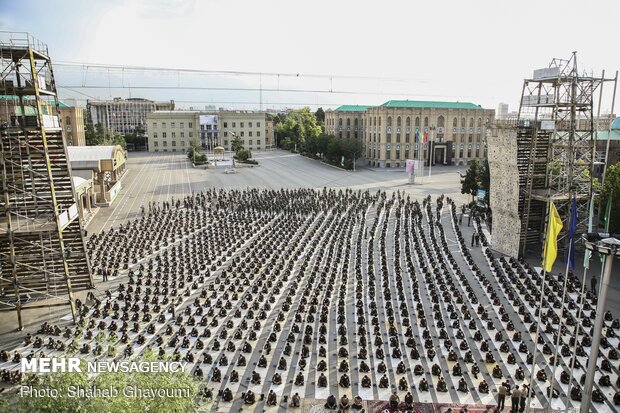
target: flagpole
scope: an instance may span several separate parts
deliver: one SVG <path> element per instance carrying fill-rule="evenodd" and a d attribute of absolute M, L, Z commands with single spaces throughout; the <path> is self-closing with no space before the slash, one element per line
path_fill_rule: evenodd
<path fill-rule="evenodd" d="M 527 393 L 528 401 L 526 413 L 530 412 L 533 397 L 532 396 L 536 394 L 534 388 L 534 373 L 536 365 L 536 360 L 538 349 L 538 339 L 539 335 L 543 301 L 544 297 L 544 287 L 546 280 L 547 270 L 546 272 L 548 249 L 546 244 L 550 235 L 550 222 L 551 208 L 550 195 L 548 191 L 547 197 L 548 209 L 547 207 L 546 227 L 546 236 L 543 257 L 543 271 L 542 288 L 539 301 L 536 332 L 534 342 L 534 349 L 531 369 L 530 370 L 530 376 L 528 394 Z"/>
<path fill-rule="evenodd" d="M 563 325 L 562 318 L 562 314 L 560 314 L 560 322 L 558 327 L 558 331 L 556 336 L 553 360 L 554 360 L 550 385 L 549 409 L 552 407 L 553 393 L 556 379 L 555 376 L 558 364 L 558 350 L 562 327 Z M 574 233 L 573 236 L 569 241 L 568 254 L 565 270 L 562 297 L 562 308 L 563 308 L 566 295 L 566 291 L 569 268 L 571 263 L 571 257 L 574 241 Z M 571 205 L 569 228 L 570 233 L 573 223 L 573 217 L 576 216 L 576 202 L 572 202 Z M 571 191 L 569 194 L 569 199 L 573 198 Z M 575 340 L 577 340 L 576 336 Z"/>
<path fill-rule="evenodd" d="M 578 339 L 581 326 L 581 320 L 583 312 L 583 303 L 585 298 L 586 280 L 587 272 L 589 268 L 589 250 L 585 249 L 583 278 L 580 295 L 580 301 L 577 316 L 574 335 L 575 340 L 573 348 L 572 355 L 569 365 L 571 376 L 567 389 L 567 398 L 565 412 L 568 413 L 568 410 L 572 405 L 570 393 L 573 382 L 573 376 L 572 372 L 575 367 L 574 364 L 576 361 L 576 351 L 578 343 Z M 588 232 L 592 232 L 593 228 L 594 197 L 594 196 L 591 197 L 589 209 Z"/>

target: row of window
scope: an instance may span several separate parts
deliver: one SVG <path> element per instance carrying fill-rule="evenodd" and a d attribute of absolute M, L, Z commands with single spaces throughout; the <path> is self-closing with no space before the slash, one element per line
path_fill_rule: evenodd
<path fill-rule="evenodd" d="M 158 133 L 156 132 L 152 132 L 152 136 L 155 140 L 156 139 L 158 138 Z M 188 137 L 191 138 L 193 138 L 193 131 L 189 131 L 188 133 Z M 171 132 L 171 138 L 175 139 L 177 136 L 176 137 L 176 132 Z M 162 138 L 167 138 L 167 132 L 162 132 Z M 180 138 L 185 138 L 185 132 L 180 132 Z"/>
<path fill-rule="evenodd" d="M 239 126 L 240 128 L 244 128 L 245 122 L 239 122 Z M 231 122 L 231 126 L 232 128 L 236 128 L 236 122 Z M 248 122 L 248 128 L 252 128 L 253 126 L 253 122 Z M 228 122 L 223 122 L 223 127 L 226 128 L 228 127 Z M 256 122 L 256 127 L 259 128 L 261 127 L 261 122 Z"/>
<path fill-rule="evenodd" d="M 244 131 L 240 131 L 239 134 L 240 137 L 245 137 L 245 135 Z M 253 131 L 248 131 L 248 137 L 252 137 L 253 135 Z M 261 135 L 260 131 L 255 131 L 256 135 L 254 136 L 260 137 Z M 224 131 L 224 137 L 228 137 L 228 132 L 226 131 Z"/>
<path fill-rule="evenodd" d="M 176 122 L 170 122 L 170 127 L 173 129 L 177 128 L 176 127 Z M 161 128 L 163 129 L 167 128 L 167 123 L 165 122 L 161 122 Z M 184 121 L 179 123 L 179 128 L 182 129 L 184 129 L 185 125 Z M 193 122 L 188 122 L 188 126 L 190 129 L 193 128 Z M 153 128 L 156 129 L 157 129 L 157 122 L 153 122 Z"/>
<path fill-rule="evenodd" d="M 373 117 L 366 117 L 362 118 L 364 126 L 370 123 L 370 126 L 377 126 L 377 116 Z M 445 127 L 445 119 L 443 115 L 440 115 L 437 119 L 437 127 Z M 429 117 L 423 117 L 424 128 L 429 126 Z M 415 127 L 420 127 L 421 117 L 415 117 Z M 460 124 L 463 129 L 466 125 L 466 118 L 462 116 Z M 473 129 L 475 121 L 472 116 L 469 120 L 469 127 Z M 387 126 L 392 126 L 393 118 L 390 116 L 387 117 Z M 401 118 L 399 115 L 396 119 L 396 126 L 401 128 Z M 411 126 L 411 117 L 406 117 L 405 123 L 407 127 Z M 334 126 L 335 119 L 328 119 L 327 122 L 328 126 Z M 458 118 L 453 117 L 453 127 L 458 127 Z M 482 118 L 477 118 L 477 126 L 482 128 Z M 343 126 L 343 118 L 338 118 L 338 126 Z M 346 118 L 346 126 L 351 126 L 351 118 Z M 358 118 L 354 118 L 353 125 L 358 127 Z M 382 117 L 378 117 L 378 126 L 381 126 Z"/>
<path fill-rule="evenodd" d="M 177 145 L 177 141 L 171 141 L 171 145 L 172 147 L 176 147 Z M 157 147 L 159 146 L 159 142 L 158 141 L 154 141 L 153 143 L 153 147 Z M 167 147 L 168 146 L 168 142 L 167 141 L 163 141 L 162 144 L 163 147 Z M 185 141 L 180 141 L 180 145 L 181 147 L 185 147 Z"/>
<path fill-rule="evenodd" d="M 408 148 L 401 152 L 401 151 L 397 149 L 393 152 L 390 150 L 386 150 L 385 160 L 400 160 L 411 159 L 409 154 L 413 153 L 413 159 L 418 159 L 419 155 L 417 149 L 415 149 L 411 152 Z M 473 154 L 475 158 L 480 158 L 480 148 L 478 147 L 473 151 L 471 145 L 469 145 L 466 152 L 467 158 L 471 158 Z M 370 147 L 367 151 L 367 157 L 370 159 L 377 159 L 378 153 L 379 153 L 377 149 L 370 149 Z M 463 158 L 465 153 L 462 145 L 460 146 L 458 158 Z M 452 148 L 452 158 L 456 158 L 456 150 L 454 146 Z M 487 157 L 487 150 L 485 147 L 483 150 L 483 157 Z M 426 158 L 426 145 L 423 154 Z M 405 157 L 400 157 L 402 153 Z M 392 153 L 396 154 L 392 157 Z"/>

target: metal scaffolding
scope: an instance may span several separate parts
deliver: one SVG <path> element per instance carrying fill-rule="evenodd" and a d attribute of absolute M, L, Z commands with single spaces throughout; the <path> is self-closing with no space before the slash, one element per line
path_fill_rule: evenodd
<path fill-rule="evenodd" d="M 74 192 L 74 188 L 58 111 L 58 102 L 51 62 L 46 45 L 26 33 L 0 32 L 0 135 L 1 153 L 0 166 L 2 179 L 0 209 L 0 310 L 16 310 L 18 327 L 23 328 L 22 311 L 26 309 L 69 304 L 75 320 L 74 292 L 94 287 Z"/>
<path fill-rule="evenodd" d="M 569 207 L 572 197 L 576 196 L 578 216 L 577 234 L 584 233 L 587 226 L 589 201 L 593 195 L 592 177 L 596 151 L 596 120 L 600 119 L 600 109 L 603 96 L 603 87 L 606 82 L 614 82 L 614 91 L 617 78 L 605 78 L 605 71 L 598 77 L 578 72 L 576 51 L 569 60 L 553 59 L 548 68 L 535 70 L 532 78 L 524 80 L 517 125 L 517 159 L 519 174 L 519 214 L 521 221 L 519 255 L 525 256 L 528 247 L 538 247 L 542 241 L 548 201 L 552 199 L 565 222 L 564 229 L 568 228 Z"/>

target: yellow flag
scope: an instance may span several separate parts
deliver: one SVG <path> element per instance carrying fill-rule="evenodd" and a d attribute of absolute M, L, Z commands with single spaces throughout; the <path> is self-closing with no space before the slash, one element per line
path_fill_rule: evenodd
<path fill-rule="evenodd" d="M 547 272 L 550 272 L 557 256 L 557 237 L 563 226 L 562 221 L 553 202 L 551 200 L 550 206 L 547 236 L 545 241 L 543 261 L 543 266 Z"/>

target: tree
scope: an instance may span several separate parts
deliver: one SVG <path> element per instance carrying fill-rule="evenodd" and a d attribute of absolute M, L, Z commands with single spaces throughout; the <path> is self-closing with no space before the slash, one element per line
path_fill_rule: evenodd
<path fill-rule="evenodd" d="M 488 160 L 489 159 L 485 159 L 480 169 L 480 188 L 485 190 L 485 197 L 484 201 L 486 206 L 489 207 L 490 203 L 490 172 Z"/>
<path fill-rule="evenodd" d="M 289 112 L 285 119 L 275 126 L 275 130 L 279 137 L 283 147 L 290 150 L 295 150 L 305 153 L 309 152 L 306 143 L 315 141 L 322 134 L 322 127 L 317 123 L 317 119 L 307 106 L 301 109 Z"/>
<path fill-rule="evenodd" d="M 610 198 L 611 196 L 611 208 L 609 220 L 609 232 L 616 233 L 620 232 L 620 162 L 618 162 L 607 168 L 604 185 L 602 189 L 601 198 L 601 219 L 603 218 Z"/>
<path fill-rule="evenodd" d="M 241 162 L 245 162 L 249 159 L 251 158 L 251 152 L 243 147 L 237 151 L 235 156 L 237 160 Z"/>
<path fill-rule="evenodd" d="M 101 141 L 97 135 L 94 127 L 92 123 L 91 122 L 87 122 L 85 126 L 85 142 L 87 146 L 91 146 L 100 145 Z"/>
<path fill-rule="evenodd" d="M 325 117 L 325 113 L 322 107 L 319 107 L 315 113 L 315 116 L 318 124 L 324 124 Z"/>
<path fill-rule="evenodd" d="M 244 148 L 243 141 L 238 135 L 235 135 L 235 136 L 232 142 L 231 143 L 231 148 L 233 152 L 237 153 L 239 150 Z"/>
<path fill-rule="evenodd" d="M 461 180 L 461 194 L 468 194 L 472 196 L 472 202 L 474 201 L 475 197 L 480 186 L 480 165 L 476 159 L 469 161 L 469 166 L 464 177 Z"/>

